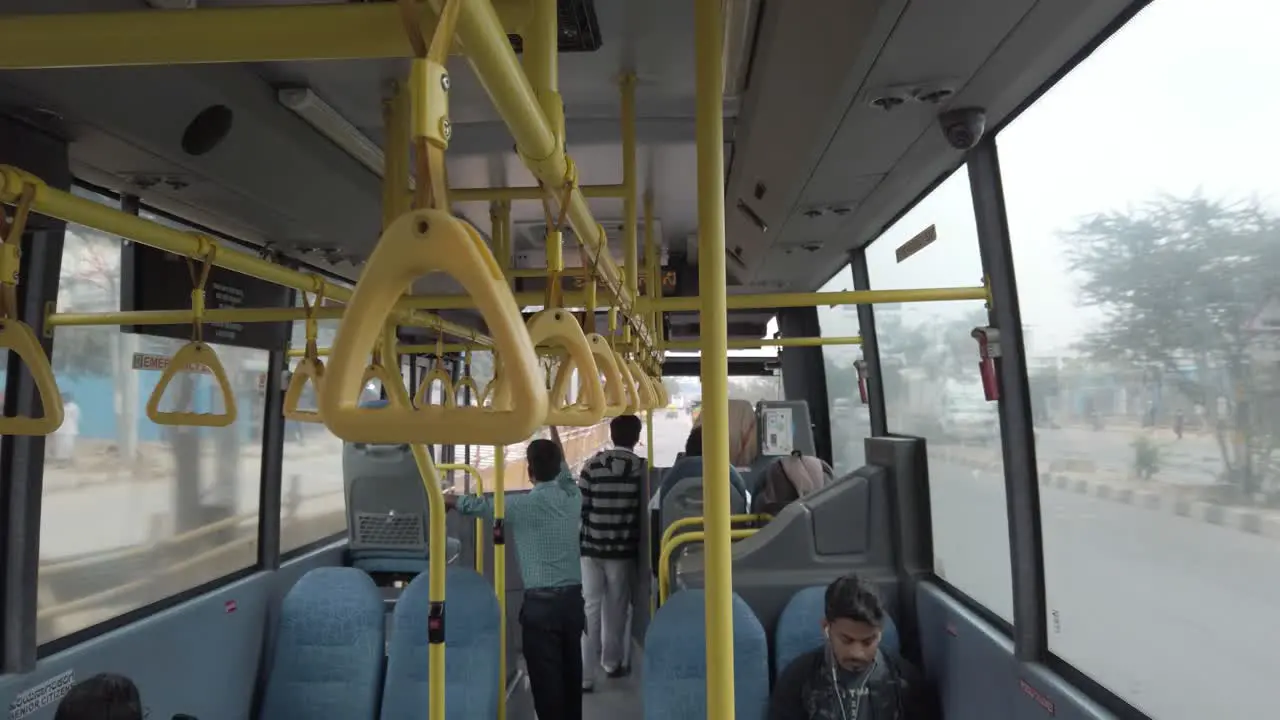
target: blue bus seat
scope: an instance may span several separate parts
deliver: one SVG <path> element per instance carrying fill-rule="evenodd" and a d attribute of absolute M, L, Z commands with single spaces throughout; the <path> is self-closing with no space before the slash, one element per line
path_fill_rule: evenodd
<path fill-rule="evenodd" d="M 707 717 L 706 698 L 706 659 L 705 592 L 699 588 L 676 592 L 654 615 L 646 632 L 642 683 L 644 714 L 645 720 L 703 720 Z M 766 634 L 756 615 L 742 598 L 734 593 L 732 607 L 733 631 L 735 717 L 739 720 L 763 720 L 766 715 L 769 691 L 768 646 Z"/>
<path fill-rule="evenodd" d="M 663 495 L 679 481 L 689 477 L 703 475 L 703 458 L 699 456 L 681 458 L 663 474 L 662 480 L 659 491 L 659 499 Z M 729 482 L 745 496 L 747 492 L 746 485 L 739 471 L 731 466 L 729 476 Z"/>
<path fill-rule="evenodd" d="M 780 675 L 791 662 L 804 653 L 821 646 L 825 642 L 821 628 L 821 621 L 825 616 L 825 598 L 826 586 L 811 586 L 797 591 L 789 601 L 780 614 L 775 631 L 774 656 L 774 672 Z M 895 655 L 900 653 L 900 643 L 897 628 L 891 616 L 886 611 L 880 647 Z"/>
<path fill-rule="evenodd" d="M 382 594 L 368 575 L 351 567 L 319 567 L 308 572 L 295 583 L 282 600 L 276 641 L 259 717 L 263 720 L 290 720 L 304 717 L 310 720 L 372 720 L 376 717 L 381 687 L 381 675 L 385 646 L 385 612 Z"/>
<path fill-rule="evenodd" d="M 447 656 L 445 685 L 447 718 L 458 720 L 491 719 L 497 716 L 498 698 L 503 684 L 499 676 L 500 639 L 499 634 L 499 606 L 493 589 L 481 575 L 468 568 L 453 566 L 446 571 L 445 643 Z M 412 580 L 400 596 L 395 608 L 388 652 L 387 675 L 383 692 L 381 720 L 421 720 L 428 702 L 428 651 L 429 575 L 424 572 Z"/>

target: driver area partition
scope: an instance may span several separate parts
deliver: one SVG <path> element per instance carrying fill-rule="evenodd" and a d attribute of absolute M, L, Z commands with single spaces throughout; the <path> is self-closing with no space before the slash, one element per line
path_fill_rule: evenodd
<path fill-rule="evenodd" d="M 801 589 L 825 585 L 841 575 L 855 573 L 875 585 L 901 636 L 901 651 L 909 660 L 920 660 L 913 584 L 929 572 L 931 551 L 918 538 L 928 536 L 927 484 L 924 478 L 924 440 L 917 438 L 880 437 L 866 440 L 868 464 L 831 485 L 790 505 L 753 536 L 733 545 L 733 589 L 752 608 L 769 638 L 772 656 L 780 617 L 789 600 Z M 673 583 L 674 591 L 704 586 L 702 555 L 690 553 L 681 559 Z M 771 668 L 775 677 L 783 668 Z"/>

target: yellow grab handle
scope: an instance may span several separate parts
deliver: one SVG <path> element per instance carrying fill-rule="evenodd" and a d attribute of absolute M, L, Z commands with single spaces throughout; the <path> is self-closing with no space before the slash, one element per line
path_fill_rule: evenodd
<path fill-rule="evenodd" d="M 326 376 L 326 391 L 321 396 L 321 413 L 331 432 L 346 441 L 375 443 L 506 444 L 527 440 L 545 421 L 548 399 L 535 352 L 509 286 L 486 244 L 470 225 L 441 210 L 415 209 L 400 216 L 387 227 L 367 263 L 346 310 L 331 349 Z M 445 272 L 459 281 L 476 304 L 494 339 L 496 351 L 502 356 L 504 381 L 511 400 L 508 406 L 480 407 L 360 408 L 357 402 L 359 367 L 383 330 L 397 300 L 416 278 L 437 271 Z"/>
<path fill-rule="evenodd" d="M 459 395 L 465 389 L 470 389 L 470 397 L 471 401 L 478 405 L 482 404 L 483 397 L 477 384 L 471 376 L 463 376 L 453 387 L 453 395 L 456 404 L 467 401 L 459 399 Z"/>
<path fill-rule="evenodd" d="M 615 353 L 615 359 L 618 370 L 626 396 L 625 405 L 623 410 L 623 414 L 633 414 L 637 412 L 639 403 L 635 382 L 628 367 L 628 361 Z"/>
<path fill-rule="evenodd" d="M 318 400 L 324 376 L 324 362 L 318 358 L 304 357 L 299 362 L 293 373 L 285 395 L 283 413 L 285 418 L 300 422 L 317 423 L 323 423 L 319 410 L 301 410 L 298 406 L 306 385 L 310 381 L 315 390 L 318 406 Z"/>
<path fill-rule="evenodd" d="M 637 408 L 642 411 L 651 410 L 655 408 L 656 400 L 653 389 L 648 380 L 647 376 L 633 358 L 626 361 L 628 367 L 635 381 L 638 401 Z"/>
<path fill-rule="evenodd" d="M 235 397 L 224 369 L 212 347 L 200 341 L 193 341 L 180 348 L 170 360 L 148 401 L 146 410 L 148 418 L 155 424 L 167 426 L 228 427 L 237 420 L 237 407 Z M 199 367 L 207 368 L 218 384 L 222 394 L 224 409 L 222 414 L 188 412 L 181 411 L 161 412 L 159 406 L 164 393 L 170 383 L 179 372 L 188 372 Z"/>
<path fill-rule="evenodd" d="M 624 385 L 618 369 L 617 358 L 609 346 L 607 340 L 598 333 L 585 334 L 597 371 L 594 377 L 597 384 L 601 384 L 605 399 L 604 416 L 615 416 L 624 413 L 627 398 Z M 561 364 L 553 385 L 552 396 L 559 402 L 563 402 L 566 397 L 573 370 L 576 364 L 571 360 Z M 592 376 L 579 369 L 579 396 L 586 394 Z M 599 379 L 603 376 L 603 384 Z"/>
<path fill-rule="evenodd" d="M 23 322 L 9 318 L 0 318 L 0 351 L 7 350 L 14 353 L 26 366 L 36 386 L 43 409 L 43 415 L 39 417 L 19 416 L 0 416 L 0 435 L 45 436 L 55 432 L 62 425 L 64 418 L 62 398 L 49 361 L 32 329 Z"/>
<path fill-rule="evenodd" d="M 671 401 L 670 395 L 661 377 L 653 377 L 652 379 L 658 394 L 659 403 L 663 407 L 670 405 Z"/>
<path fill-rule="evenodd" d="M 562 362 L 556 376 L 556 380 L 569 377 L 574 366 L 578 367 L 580 377 L 595 378 L 595 382 L 585 382 L 580 385 L 583 396 L 573 406 L 563 407 L 566 399 L 565 392 L 553 393 L 549 402 L 546 425 L 588 427 L 598 424 L 604 415 L 606 404 L 604 389 L 599 380 L 599 372 L 593 354 L 592 347 L 575 318 L 567 311 L 560 309 L 549 309 L 533 314 L 528 323 L 528 332 L 531 342 L 535 345 L 554 343 L 565 348 L 569 357 Z"/>
<path fill-rule="evenodd" d="M 361 376 L 359 388 L 355 394 L 357 406 L 359 401 L 359 396 L 371 381 L 377 380 L 384 387 L 388 403 L 387 407 L 404 408 L 407 401 L 407 392 L 403 392 L 403 379 L 391 371 L 379 361 L 374 361 L 365 367 Z M 369 410 L 365 409 L 371 412 L 380 412 L 382 408 Z M 388 441 L 389 444 L 405 441 Z M 323 408 L 323 399 L 320 404 Z M 394 386 L 398 390 L 392 390 Z"/>
<path fill-rule="evenodd" d="M 430 405 L 430 388 L 433 382 L 439 381 L 441 388 L 441 407 L 452 408 L 456 406 L 456 391 L 452 383 L 452 379 L 449 373 L 438 364 L 434 364 L 431 370 L 425 375 L 416 392 L 413 401 L 416 406 L 421 407 Z"/>

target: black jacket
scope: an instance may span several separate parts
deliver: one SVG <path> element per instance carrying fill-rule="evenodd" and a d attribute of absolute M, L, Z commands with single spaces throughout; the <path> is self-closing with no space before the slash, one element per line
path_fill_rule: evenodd
<path fill-rule="evenodd" d="M 838 695 L 834 686 L 826 646 L 798 656 L 780 675 L 775 685 L 769 707 L 768 720 L 855 720 L 849 706 L 850 688 L 845 686 Z M 942 720 L 939 698 L 916 668 L 903 659 L 882 650 L 867 682 L 859 706 L 856 720 Z M 845 715 L 841 713 L 840 700 L 846 703 Z"/>

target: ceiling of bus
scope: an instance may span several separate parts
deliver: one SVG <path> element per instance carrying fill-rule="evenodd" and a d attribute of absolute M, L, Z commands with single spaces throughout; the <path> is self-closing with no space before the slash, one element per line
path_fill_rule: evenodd
<path fill-rule="evenodd" d="M 741 62 L 731 55 L 726 127 L 728 250 L 734 291 L 813 290 L 844 265 L 844 252 L 871 240 L 940 174 L 962 163 L 962 153 L 949 147 L 935 122 L 939 110 L 966 105 L 984 106 L 993 126 L 1123 10 L 1124 0 L 820 0 L 762 3 L 730 0 Z M 372 139 L 381 141 L 381 98 L 388 80 L 404 75 L 404 61 L 354 61 L 41 71 L 0 73 L 0 101 L 57 115 L 70 137 L 78 174 L 88 181 L 121 190 L 159 179 L 141 192 L 145 201 L 252 242 L 272 245 L 350 276 L 376 241 L 380 196 L 377 177 L 276 101 L 275 86 L 307 85 Z M 696 255 L 696 215 L 692 3 L 687 0 L 594 0 L 603 44 L 597 52 L 561 54 L 560 83 L 566 107 L 569 149 L 586 184 L 621 181 L 618 77 L 629 69 L 637 74 L 639 184 L 653 193 L 662 242 L 671 253 Z M 455 124 L 449 170 L 452 187 L 527 186 L 535 182 L 513 153 L 511 139 L 467 65 L 456 59 L 450 111 Z M 235 111 L 234 131 L 213 151 L 197 158 L 184 153 L 179 141 L 188 122 L 205 107 L 223 104 Z M 9 0 L 3 12 L 139 9 L 142 0 Z M 909 102 L 888 112 L 872 106 L 871 99 L 912 87 L 955 91 L 944 103 Z M 537 202 L 518 202 L 513 210 L 518 243 L 530 248 L 541 240 L 542 209 Z M 592 199 L 592 210 L 605 226 L 622 221 L 621 200 Z M 487 234 L 489 209 L 479 202 L 456 207 Z M 200 7 L 263 4 L 260 0 L 199 0 Z M 419 291 L 445 292 L 453 284 L 442 278 L 417 285 Z M 740 200 L 765 223 L 764 230 L 736 207 Z"/>

